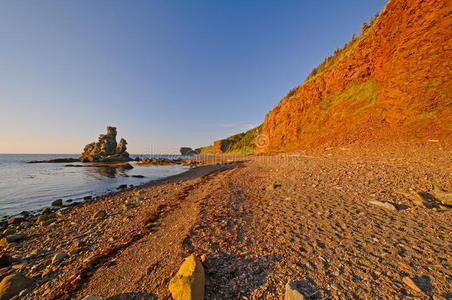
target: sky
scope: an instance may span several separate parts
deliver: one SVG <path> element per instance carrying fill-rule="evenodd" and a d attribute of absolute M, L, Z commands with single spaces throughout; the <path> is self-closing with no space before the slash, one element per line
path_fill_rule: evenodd
<path fill-rule="evenodd" d="M 81 153 L 85 144 L 96 140 L 109 124 L 118 128 L 118 138 L 123 137 L 127 140 L 129 153 L 176 153 L 181 146 L 196 147 L 210 145 L 216 140 L 250 129 L 262 123 L 266 115 L 290 89 L 303 83 L 310 70 L 350 40 L 353 33 L 359 33 L 362 23 L 367 21 L 386 4 L 386 0 L 278 1 L 228 1 L 143 0 L 127 1 L 110 0 L 50 1 L 0 0 L 0 153 Z"/>

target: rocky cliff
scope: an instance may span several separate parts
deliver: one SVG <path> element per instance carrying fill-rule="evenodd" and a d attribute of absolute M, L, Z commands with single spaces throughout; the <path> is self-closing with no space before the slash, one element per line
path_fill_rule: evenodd
<path fill-rule="evenodd" d="M 452 129 L 452 59 L 452 42 L 451 38 L 452 26 L 452 7 L 448 0 L 391 0 L 385 7 L 378 18 L 358 39 L 345 50 L 341 58 L 293 90 L 268 113 L 263 124 L 261 135 L 265 137 L 268 142 L 258 148 L 258 152 L 280 151 L 309 148 L 328 143 L 341 145 L 358 141 L 364 141 L 399 138 L 436 138 L 450 140 Z"/>

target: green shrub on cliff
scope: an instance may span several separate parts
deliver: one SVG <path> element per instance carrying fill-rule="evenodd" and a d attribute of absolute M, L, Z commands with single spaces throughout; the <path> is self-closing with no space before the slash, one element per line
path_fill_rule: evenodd
<path fill-rule="evenodd" d="M 209 155 L 214 153 L 214 149 L 213 145 L 211 145 L 209 146 L 201 147 L 201 151 L 200 154 L 203 155 Z"/>
<path fill-rule="evenodd" d="M 260 134 L 262 129 L 262 125 L 259 126 L 247 131 L 248 132 L 238 134 L 233 136 L 227 139 L 233 138 L 234 142 L 225 153 L 234 154 L 251 154 L 255 153 L 256 149 L 255 141 L 256 137 Z"/>

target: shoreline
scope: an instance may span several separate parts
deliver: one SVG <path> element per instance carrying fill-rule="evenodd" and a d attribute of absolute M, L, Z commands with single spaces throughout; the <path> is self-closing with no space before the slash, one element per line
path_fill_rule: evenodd
<path fill-rule="evenodd" d="M 38 215 L 43 210 L 48 208 L 55 211 L 79 205 L 88 201 L 93 201 L 97 198 L 107 196 L 121 191 L 120 186 L 124 185 L 118 182 L 118 186 L 108 191 L 99 191 L 101 192 L 92 191 L 80 196 L 59 196 L 49 196 L 48 203 L 46 206 L 35 209 L 26 209 L 21 211 L 0 216 L 0 227 L 11 218 L 22 217 L 25 215 Z M 85 165 L 64 165 L 64 167 L 101 168 L 133 169 L 133 166 L 128 163 L 85 163 Z M 150 179 L 141 183 L 128 185 L 128 188 L 140 186 L 159 179 Z M 181 164 L 153 165 L 137 165 L 140 167 L 147 167 L 177 165 L 183 165 L 182 162 Z M 144 175 L 128 175 L 127 177 L 141 179 L 147 177 Z M 52 205 L 53 202 L 61 200 L 65 203 L 62 205 Z M 182 170 L 182 172 L 186 172 L 186 170 Z M 162 178 L 166 178 L 165 174 Z M 185 166 L 190 167 L 190 164 Z"/>
<path fill-rule="evenodd" d="M 396 192 L 414 190 L 424 194 L 430 192 L 434 184 L 450 191 L 451 168 L 446 164 L 452 151 L 428 143 L 407 153 L 404 149 L 379 147 L 365 154 L 358 148 L 349 147 L 286 155 L 260 156 L 241 156 L 233 163 L 233 156 L 222 156 L 223 164 L 209 164 L 106 196 L 54 215 L 46 225 L 36 225 L 20 230 L 26 236 L 2 252 L 14 258 L 14 263 L 0 274 L 21 273 L 35 281 L 19 297 L 26 299 L 53 299 L 82 298 L 90 294 L 105 299 L 112 296 L 133 296 L 142 299 L 168 298 L 168 283 L 186 256 L 193 254 L 206 257 L 203 263 L 207 274 L 206 298 L 261 297 L 276 298 L 284 293 L 285 284 L 291 279 L 306 296 L 333 298 L 350 296 L 371 297 L 403 295 L 440 296 L 448 292 L 446 277 L 452 276 L 447 258 L 447 245 L 451 243 L 450 238 L 452 211 L 441 207 L 409 206 L 412 200 Z M 406 285 L 406 277 L 411 278 L 419 288 L 420 292 Z M 371 201 L 393 204 L 394 210 L 374 205 Z M 422 276 L 429 276 L 430 287 L 424 285 Z M 210 160 L 220 162 L 219 157 Z M 18 228 L 21 224 L 10 224 Z"/>

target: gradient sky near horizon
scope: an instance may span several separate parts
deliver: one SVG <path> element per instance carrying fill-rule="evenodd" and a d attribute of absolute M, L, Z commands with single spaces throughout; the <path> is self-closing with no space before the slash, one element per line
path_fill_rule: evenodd
<path fill-rule="evenodd" d="M 80 153 L 85 144 L 96 140 L 108 124 L 118 128 L 118 136 L 127 139 L 129 153 L 177 153 L 180 146 L 197 147 L 212 144 L 214 140 L 247 130 L 262 123 L 266 114 L 292 88 L 301 84 L 312 69 L 350 39 L 353 33 L 359 33 L 361 25 L 382 9 L 387 1 L 383 0 L 291 1 L 141 1 L 100 0 L 96 1 L 0 1 L 0 153 Z"/>

